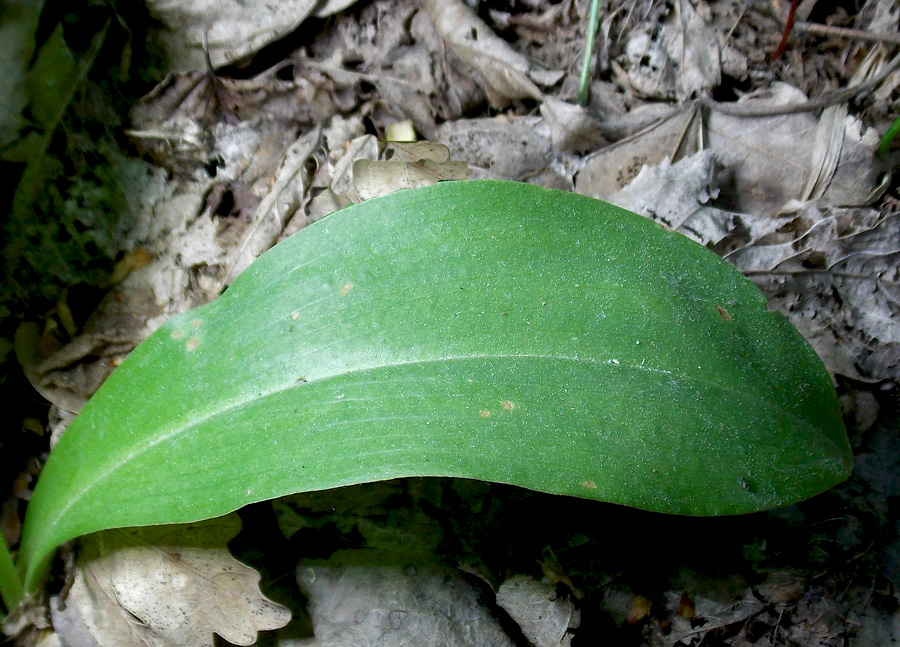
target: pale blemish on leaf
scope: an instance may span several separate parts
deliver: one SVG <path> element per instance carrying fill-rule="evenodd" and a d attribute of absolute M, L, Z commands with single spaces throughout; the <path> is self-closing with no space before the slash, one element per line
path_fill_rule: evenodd
<path fill-rule="evenodd" d="M 199 343 L 198 337 L 191 337 L 186 344 L 186 351 L 192 351 L 196 349 Z"/>
<path fill-rule="evenodd" d="M 170 336 L 171 336 L 172 339 L 179 339 L 183 336 L 184 332 L 180 330 L 177 330 L 172 332 Z"/>
<path fill-rule="evenodd" d="M 515 409 L 515 405 L 512 401 L 506 400 L 501 402 L 502 407 L 507 411 L 511 411 Z"/>
<path fill-rule="evenodd" d="M 299 318 L 299 312 L 295 311 L 291 313 L 290 318 L 295 321 Z"/>
<path fill-rule="evenodd" d="M 491 412 L 488 410 L 483 410 L 479 412 L 479 416 L 482 418 L 487 418 L 491 416 Z"/>
<path fill-rule="evenodd" d="M 354 287 L 353 283 L 349 282 L 348 282 L 341 287 L 340 291 L 340 295 L 343 296 L 347 295 L 353 288 Z"/>
<path fill-rule="evenodd" d="M 586 480 L 581 483 L 581 486 L 587 489 L 596 489 L 596 485 L 593 481 L 589 480 Z"/>
<path fill-rule="evenodd" d="M 192 324 L 194 328 L 198 328 L 201 324 L 202 323 L 201 320 L 197 319 L 192 320 Z"/>

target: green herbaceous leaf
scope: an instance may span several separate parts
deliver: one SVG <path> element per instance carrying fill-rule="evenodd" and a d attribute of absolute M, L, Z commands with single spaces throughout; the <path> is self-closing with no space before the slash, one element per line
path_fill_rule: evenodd
<path fill-rule="evenodd" d="M 851 454 L 830 377 L 811 348 L 750 282 L 707 249 L 634 214 L 582 196 L 515 183 L 470 181 L 404 191 L 348 208 L 317 222 L 264 254 L 215 302 L 174 318 L 138 347 L 93 397 L 52 452 L 29 508 L 22 561 L 32 590 L 50 554 L 61 541 L 104 528 L 194 521 L 220 515 L 254 502 L 293 493 L 405 476 L 455 476 L 507 483 L 547 492 L 599 499 L 664 512 L 698 515 L 744 513 L 786 504 L 814 495 L 848 476 Z"/>

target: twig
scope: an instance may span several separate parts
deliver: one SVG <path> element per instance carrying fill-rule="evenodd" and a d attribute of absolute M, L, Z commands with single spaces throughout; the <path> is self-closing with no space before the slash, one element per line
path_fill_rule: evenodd
<path fill-rule="evenodd" d="M 896 45 L 900 44 L 900 35 L 894 34 L 881 34 L 869 31 L 857 29 L 827 25 L 805 21 L 797 21 L 794 25 L 795 30 L 821 36 L 832 36 L 842 38 L 884 43 Z"/>
<path fill-rule="evenodd" d="M 758 106 L 719 102 L 709 99 L 702 99 L 703 104 L 713 110 L 722 114 L 741 117 L 767 117 L 818 111 L 827 107 L 848 101 L 858 95 L 870 91 L 879 85 L 891 74 L 900 68 L 900 54 L 897 54 L 877 76 L 865 82 L 847 87 L 830 94 L 805 102 L 771 106 Z"/>

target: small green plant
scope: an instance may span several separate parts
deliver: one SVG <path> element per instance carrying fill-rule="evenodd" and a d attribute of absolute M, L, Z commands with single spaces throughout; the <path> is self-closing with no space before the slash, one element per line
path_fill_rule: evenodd
<path fill-rule="evenodd" d="M 848 477 L 852 455 L 829 374 L 808 344 L 749 281 L 711 251 L 642 217 L 588 197 L 511 182 L 469 181 L 399 192 L 345 209 L 317 222 L 261 256 L 218 300 L 170 320 L 133 351 L 78 415 L 49 457 L 28 508 L 15 575 L 7 552 L 0 558 L 0 582 L 7 609 L 40 587 L 59 543 L 102 529 L 198 521 L 283 495 L 407 476 L 452 476 L 513 484 L 534 490 L 606 501 L 662 512 L 693 515 L 741 514 L 789 504 L 819 493 Z"/>

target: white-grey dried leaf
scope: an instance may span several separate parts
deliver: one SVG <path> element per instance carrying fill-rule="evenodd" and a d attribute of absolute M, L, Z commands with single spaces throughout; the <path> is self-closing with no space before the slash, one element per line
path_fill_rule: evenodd
<path fill-rule="evenodd" d="M 297 581 L 308 600 L 308 608 L 316 638 L 320 647 L 340 647 L 371 644 L 386 647 L 435 644 L 435 639 L 444 647 L 468 647 L 472 645 L 487 647 L 510 647 L 514 645 L 485 606 L 479 603 L 479 592 L 456 571 L 435 565 L 408 563 L 378 565 L 367 555 L 370 565 L 340 566 L 301 564 L 297 570 Z"/>
<path fill-rule="evenodd" d="M 241 241 L 237 248 L 229 251 L 229 259 L 222 283 L 227 286 L 262 253 L 274 245 L 288 221 L 300 207 L 308 191 L 308 180 L 305 176 L 307 163 L 321 141 L 321 129 L 317 127 L 299 137 L 286 151 L 271 187 L 254 212 L 250 225 L 245 230 Z"/>
<path fill-rule="evenodd" d="M 684 101 L 694 96 L 704 95 L 719 84 L 721 77 L 721 62 L 717 35 L 697 13 L 690 3 L 685 0 L 676 0 L 673 11 L 656 19 L 662 24 L 657 24 L 651 19 L 643 22 L 631 32 L 626 47 L 624 60 L 630 84 L 639 94 L 656 99 L 676 99 Z"/>
<path fill-rule="evenodd" d="M 443 124 L 437 131 L 436 139 L 448 147 L 454 159 L 465 162 L 469 165 L 469 177 L 473 179 L 497 179 L 524 180 L 548 168 L 550 164 L 551 144 L 548 138 L 540 136 L 536 131 L 541 119 L 528 117 L 497 117 L 480 119 L 460 120 Z"/>
<path fill-rule="evenodd" d="M 580 627 L 580 612 L 576 610 L 573 602 L 566 597 L 558 595 L 554 586 L 525 575 L 516 575 L 503 582 L 497 594 L 497 604 L 506 611 L 519 626 L 527 639 L 537 647 L 568 647 L 571 643 L 573 636 L 568 630 Z"/>
<path fill-rule="evenodd" d="M 634 180 L 625 188 L 609 197 L 610 202 L 650 218 L 669 228 L 685 234 L 704 244 L 717 244 L 727 232 L 722 230 L 718 209 L 705 206 L 719 194 L 716 154 L 710 150 L 705 150 L 671 165 L 668 158 L 653 166 L 645 165 Z"/>
<path fill-rule="evenodd" d="M 235 514 L 220 518 L 195 524 L 112 530 L 94 534 L 82 540 L 82 555 L 77 565 L 75 581 L 66 601 L 66 611 L 59 618 L 58 630 L 69 630 L 74 640 L 85 641 L 85 632 L 98 646 L 213 647 L 213 633 L 236 645 L 253 645 L 259 631 L 281 628 L 290 620 L 290 612 L 261 594 L 258 587 L 260 576 L 255 570 L 234 560 L 225 545 L 239 530 L 240 522 Z"/>
<path fill-rule="evenodd" d="M 256 52 L 296 28 L 318 8 L 319 0 L 288 0 L 272 3 L 255 0 L 246 1 L 234 0 L 150 0 L 147 5 L 150 14 L 166 27 L 156 35 L 167 56 L 170 70 L 204 70 L 206 63 L 203 47 L 204 32 L 208 41 L 210 59 L 214 67 L 230 64 Z"/>
<path fill-rule="evenodd" d="M 542 99 L 543 93 L 529 77 L 529 72 L 535 67 L 526 57 L 513 49 L 509 44 L 498 36 L 460 0 L 423 0 L 422 4 L 431 18 L 437 31 L 467 65 L 478 73 L 484 84 L 484 89 L 492 106 L 499 108 L 505 106 L 513 100 L 529 98 Z"/>

